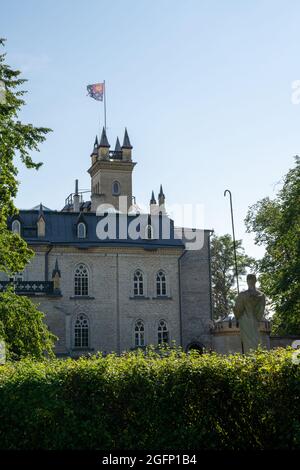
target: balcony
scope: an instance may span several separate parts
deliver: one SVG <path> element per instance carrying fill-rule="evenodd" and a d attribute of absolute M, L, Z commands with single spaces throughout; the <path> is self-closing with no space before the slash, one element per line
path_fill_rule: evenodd
<path fill-rule="evenodd" d="M 53 281 L 15 281 L 17 282 L 9 281 L 0 281 L 0 292 L 4 292 L 8 286 L 12 286 L 17 294 L 23 295 L 36 296 L 47 296 L 60 295 L 60 292 L 55 292 L 54 290 Z"/>

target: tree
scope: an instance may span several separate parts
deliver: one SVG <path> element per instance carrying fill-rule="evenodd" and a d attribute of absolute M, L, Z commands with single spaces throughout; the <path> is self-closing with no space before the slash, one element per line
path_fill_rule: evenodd
<path fill-rule="evenodd" d="M 271 300 L 274 313 L 272 324 L 272 332 L 278 334 L 300 334 L 300 157 L 295 156 L 295 166 L 284 176 L 282 187 L 273 200 L 267 197 L 250 206 L 246 219 L 247 232 L 255 232 L 255 243 L 265 247 L 265 254 L 258 264 L 262 289 Z"/>
<path fill-rule="evenodd" d="M 211 240 L 211 265 L 212 283 L 213 305 L 214 314 L 215 318 L 224 317 L 228 315 L 233 306 L 237 291 L 235 287 L 236 278 L 235 275 L 235 263 L 232 237 L 228 234 L 220 236 L 214 235 Z M 250 268 L 254 266 L 255 260 L 245 254 L 244 248 L 242 246 L 242 240 L 237 240 L 236 245 L 238 272 L 239 276 L 246 274 L 247 268 Z"/>
<path fill-rule="evenodd" d="M 18 235 L 8 230 L 7 220 L 18 212 L 13 201 L 16 196 L 18 188 L 17 171 L 15 160 L 19 159 L 28 168 L 38 169 L 42 163 L 35 163 L 30 156 L 32 151 L 38 151 L 38 145 L 45 140 L 45 135 L 51 130 L 43 127 L 35 127 L 31 124 L 23 124 L 18 119 L 18 114 L 25 102 L 22 98 L 26 91 L 18 89 L 26 80 L 20 78 L 21 72 L 13 69 L 5 63 L 5 54 L 0 54 L 0 83 L 1 87 L 0 94 L 0 272 L 4 272 L 10 276 L 22 270 L 33 255 L 32 251 L 28 248 L 26 242 Z M 47 350 L 50 354 L 53 337 L 42 321 L 42 315 L 31 301 L 24 297 L 18 297 L 11 289 L 0 295 L 0 322 L 2 319 L 8 350 L 14 352 L 15 357 L 30 354 L 31 348 L 33 355 L 37 356 L 37 351 Z M 29 341 L 27 331 L 32 326 L 32 336 Z M 0 38 L 0 46 L 4 46 L 4 40 Z M 18 315 L 22 320 L 20 325 L 17 320 Z M 18 346 L 23 340 L 23 347 Z M 26 318 L 25 311 L 29 312 Z M 31 321 L 34 317 L 35 323 Z"/>
<path fill-rule="evenodd" d="M 56 337 L 49 331 L 43 320 L 44 314 L 37 309 L 30 299 L 24 296 L 18 296 L 11 289 L 1 294 L 0 299 L 0 316 L 3 326 L 3 337 L 7 346 L 8 357 L 11 359 L 19 359 L 28 356 L 34 357 L 36 359 L 42 359 L 46 352 L 49 356 L 53 356 L 53 343 Z"/>

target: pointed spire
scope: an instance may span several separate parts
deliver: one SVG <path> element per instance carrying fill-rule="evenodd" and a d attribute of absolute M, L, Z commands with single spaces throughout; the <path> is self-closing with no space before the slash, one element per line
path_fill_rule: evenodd
<path fill-rule="evenodd" d="M 155 204 L 157 204 L 156 199 L 155 201 L 154 191 L 152 191 L 152 193 L 150 201 L 150 205 Z"/>
<path fill-rule="evenodd" d="M 125 131 L 124 136 L 122 148 L 131 149 L 133 148 L 130 142 L 130 140 L 128 134 L 127 129 L 125 126 Z"/>
<path fill-rule="evenodd" d="M 44 218 L 44 212 L 42 203 L 40 203 L 39 210 L 38 219 L 42 218 L 40 217 Z"/>
<path fill-rule="evenodd" d="M 160 190 L 158 196 L 158 202 L 160 210 L 159 209 L 160 214 L 164 214 L 166 213 L 165 208 L 165 195 L 163 191 L 162 185 L 160 185 Z"/>
<path fill-rule="evenodd" d="M 61 276 L 61 275 L 58 264 L 58 259 L 56 258 L 55 266 L 53 271 L 52 274 L 52 278 L 56 275 L 54 274 L 58 274 L 60 278 Z"/>
<path fill-rule="evenodd" d="M 98 142 L 98 138 L 96 134 L 93 150 L 92 153 L 92 155 L 97 154 L 97 150 L 99 145 Z"/>
<path fill-rule="evenodd" d="M 159 195 L 159 199 L 161 197 L 165 197 L 165 196 L 163 192 L 162 183 L 160 186 L 160 191 L 158 197 Z"/>
<path fill-rule="evenodd" d="M 105 128 L 103 126 L 100 142 L 99 147 L 103 147 L 108 148 L 110 147 L 110 145 L 108 141 Z"/>
<path fill-rule="evenodd" d="M 119 138 L 117 137 L 115 146 L 115 150 L 113 151 L 117 152 L 121 152 L 122 151 L 121 148 Z"/>

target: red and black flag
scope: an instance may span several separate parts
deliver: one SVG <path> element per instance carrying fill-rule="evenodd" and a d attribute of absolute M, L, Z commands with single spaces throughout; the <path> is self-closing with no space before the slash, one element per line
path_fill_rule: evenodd
<path fill-rule="evenodd" d="M 104 91 L 105 84 L 104 83 L 100 83 L 92 84 L 87 86 L 88 95 L 96 100 L 101 101 L 103 101 Z"/>

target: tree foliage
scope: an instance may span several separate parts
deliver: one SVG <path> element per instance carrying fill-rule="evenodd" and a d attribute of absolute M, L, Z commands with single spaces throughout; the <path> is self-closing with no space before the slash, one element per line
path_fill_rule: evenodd
<path fill-rule="evenodd" d="M 17 168 L 15 162 L 16 158 L 20 159 L 27 168 L 33 168 L 38 169 L 42 163 L 36 163 L 31 159 L 31 151 L 38 151 L 38 145 L 43 142 L 49 129 L 41 127 L 35 127 L 31 124 L 23 124 L 18 119 L 18 114 L 25 102 L 22 98 L 26 91 L 18 89 L 26 80 L 20 77 L 21 72 L 17 70 L 13 70 L 5 61 L 5 54 L 0 54 L 0 80 L 3 91 L 1 95 L 0 104 L 0 271 L 4 271 L 10 273 L 21 271 L 29 260 L 32 255 L 25 242 L 17 235 L 10 232 L 7 228 L 7 218 L 17 213 L 13 200 L 16 197 L 19 183 L 17 179 Z M 4 46 L 4 40 L 0 38 L 0 46 Z"/>
<path fill-rule="evenodd" d="M 43 320 L 44 316 L 31 301 L 29 298 L 16 295 L 13 291 L 9 290 L 1 294 L 0 301 L 0 317 L 3 327 L 3 331 L 2 335 L 6 343 L 8 356 L 12 360 L 23 358 L 27 356 L 31 356 L 37 359 L 41 359 L 45 353 L 49 356 L 53 356 L 53 342 L 56 337 L 49 332 Z"/>
<path fill-rule="evenodd" d="M 273 319 L 273 332 L 279 334 L 300 334 L 300 157 L 295 156 L 295 165 L 284 177 L 282 187 L 274 199 L 265 198 L 250 207 L 245 221 L 248 232 L 255 232 L 255 243 L 265 247 L 265 254 L 258 264 L 262 289 L 271 300 L 275 313 Z"/>
<path fill-rule="evenodd" d="M 49 129 L 42 127 L 35 127 L 31 124 L 24 124 L 18 120 L 18 114 L 25 103 L 23 99 L 25 91 L 18 88 L 26 81 L 20 77 L 20 71 L 14 70 L 5 62 L 5 54 L 0 54 L 0 83 L 1 87 L 0 104 L 0 272 L 4 272 L 10 276 L 17 272 L 22 271 L 34 253 L 27 246 L 26 242 L 17 234 L 11 232 L 8 228 L 7 223 L 9 218 L 18 213 L 13 200 L 17 194 L 18 186 L 16 160 L 20 160 L 28 168 L 38 169 L 42 163 L 35 163 L 31 157 L 32 151 L 38 151 L 39 144 L 43 142 Z M 24 297 L 19 297 L 10 291 L 0 295 L 0 318 L 3 322 L 8 349 L 12 351 L 16 358 L 31 353 L 37 357 L 40 350 L 49 349 L 49 342 L 53 339 L 42 321 L 42 315 L 31 301 Z M 4 40 L 0 38 L 0 47 L 4 45 Z M 29 333 L 31 329 L 31 337 Z"/>
<path fill-rule="evenodd" d="M 234 301 L 237 295 L 235 269 L 235 263 L 233 243 L 232 237 L 228 234 L 220 236 L 214 235 L 211 240 L 211 266 L 212 282 L 213 304 L 214 314 L 215 318 L 224 317 L 228 315 L 233 307 Z M 255 260 L 245 254 L 245 251 L 242 245 L 242 240 L 237 240 L 236 242 L 237 264 L 239 277 L 246 274 L 247 268 L 251 268 L 254 264 Z"/>

